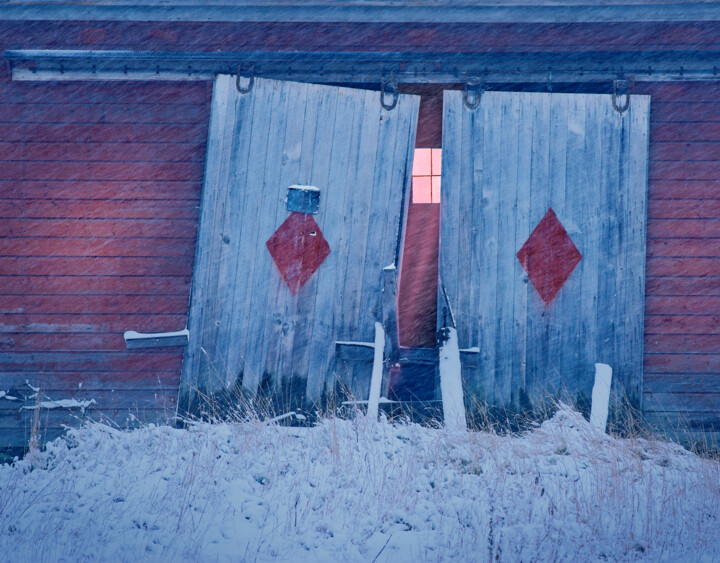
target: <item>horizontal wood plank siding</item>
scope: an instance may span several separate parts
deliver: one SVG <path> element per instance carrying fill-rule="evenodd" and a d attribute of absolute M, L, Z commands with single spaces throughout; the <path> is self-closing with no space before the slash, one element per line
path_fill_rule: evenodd
<path fill-rule="evenodd" d="M 648 420 L 673 435 L 683 437 L 688 433 L 706 432 L 707 437 L 720 430 L 720 393 L 716 386 L 720 380 L 720 165 L 720 83 L 671 83 L 667 84 L 637 84 L 635 91 L 652 95 L 650 143 L 645 338 L 644 387 L 643 407 Z"/>
<path fill-rule="evenodd" d="M 24 46 L 35 48 L 84 48 L 113 49 L 141 48 L 149 50 L 237 50 L 263 48 L 279 50 L 327 49 L 384 50 L 402 46 L 406 49 L 436 49 L 450 51 L 464 49 L 490 51 L 513 51 L 526 48 L 548 51 L 567 50 L 621 50 L 625 49 L 644 50 L 689 48 L 696 49 L 717 49 L 720 22 L 644 23 L 588 24 L 514 23 L 500 24 L 452 23 L 436 24 L 412 23 L 368 23 L 241 23 L 75 22 L 0 22 L 0 35 L 5 43 L 13 48 Z"/>
<path fill-rule="evenodd" d="M 61 398 L 84 382 L 83 389 L 117 389 L 178 386 L 181 350 L 81 352 L 48 337 L 44 349 L 37 349 L 36 335 L 93 335 L 114 346 L 128 327 L 147 332 L 182 329 L 186 324 L 187 306 L 173 305 L 175 299 L 188 298 L 202 184 L 209 108 L 207 83 L 12 83 L 5 65 L 0 65 L 0 276 L 0 291 L 7 306 L 0 313 L 0 336 L 24 350 L 14 352 L 8 341 L 0 351 L 0 390 L 20 389 L 27 378 Z M 720 333 L 720 302 L 694 299 L 720 297 L 720 260 L 714 250 L 720 237 L 720 90 L 719 82 L 635 84 L 635 93 L 651 94 L 648 236 L 645 331 L 645 389 L 656 400 L 646 403 L 651 416 L 677 419 L 683 393 L 709 392 L 703 411 L 690 413 L 689 424 L 704 428 L 718 420 L 720 400 L 714 390 L 720 375 L 720 349 L 713 349 L 712 337 Z M 461 50 L 477 52 L 659 50 L 719 50 L 720 23 L 526 24 L 405 24 L 72 22 L 0 22 L 0 49 L 46 48 L 65 49 L 224 50 Z M 74 299 L 72 306 L 59 313 L 49 309 L 40 296 Z M 0 436 L 10 436 L 30 410 L 20 417 L 0 417 Z M 148 296 L 142 310 L 122 305 L 129 296 Z M 47 419 L 52 434 L 63 417 L 54 411 Z M 83 297 L 114 297 L 118 307 L 107 301 L 83 301 Z M 681 337 L 682 348 L 666 351 L 675 336 Z M 22 444 L 21 431 L 5 443 Z M 687 378 L 693 382 L 689 388 L 676 382 Z M 438 122 L 427 139 L 437 136 Z"/>
<path fill-rule="evenodd" d="M 133 420 L 163 420 L 175 413 L 183 348 L 127 351 L 122 333 L 126 330 L 149 332 L 181 330 L 186 323 L 204 165 L 209 109 L 208 84 L 113 84 L 27 85 L 10 82 L 4 69 L 0 74 L 0 388 L 20 401 L 0 400 L 0 447 L 22 447 L 29 437 L 35 411 L 20 408 L 33 405 L 31 384 L 46 399 L 96 400 L 84 413 L 79 409 L 41 409 L 40 435 L 49 440 L 62 432 L 62 426 L 87 418 L 110 418 L 121 424 Z M 0 34 L 0 49 L 10 47 L 11 35 Z"/>

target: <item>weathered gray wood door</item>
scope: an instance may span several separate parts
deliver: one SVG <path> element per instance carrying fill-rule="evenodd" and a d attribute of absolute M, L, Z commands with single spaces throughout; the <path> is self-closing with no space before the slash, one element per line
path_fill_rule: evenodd
<path fill-rule="evenodd" d="M 595 362 L 607 363 L 614 369 L 614 390 L 624 392 L 637 405 L 641 396 L 642 368 L 649 96 L 632 96 L 629 109 L 622 114 L 614 109 L 610 95 L 484 92 L 477 110 L 464 107 L 461 91 L 444 92 L 440 273 L 456 323 L 461 348 L 479 347 L 478 367 L 464 367 L 464 379 L 470 393 L 492 404 L 517 409 L 535 406 L 549 396 L 568 393 L 572 400 L 588 399 L 592 388 Z M 439 301 L 439 323 L 450 316 L 445 297 Z"/>
<path fill-rule="evenodd" d="M 379 319 L 382 268 L 395 261 L 400 223 L 407 198 L 419 103 L 418 96 L 401 95 L 394 110 L 382 109 L 378 92 L 260 79 L 256 78 L 250 94 L 238 93 L 234 76 L 219 75 L 215 82 L 189 319 L 190 339 L 182 366 L 181 403 L 188 404 L 197 393 L 212 394 L 236 384 L 239 376 L 244 389 L 254 394 L 261 383 L 279 391 L 292 381 L 292 393 L 305 393 L 308 400 L 316 400 L 332 374 L 335 340 L 373 341 L 374 321 Z M 315 214 L 289 211 L 286 202 L 290 185 L 311 185 L 319 188 L 319 208 Z"/>

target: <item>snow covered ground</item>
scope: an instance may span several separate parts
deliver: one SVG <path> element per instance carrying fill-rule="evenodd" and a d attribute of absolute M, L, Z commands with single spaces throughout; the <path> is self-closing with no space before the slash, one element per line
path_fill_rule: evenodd
<path fill-rule="evenodd" d="M 552 419 L 523 436 L 505 437 L 484 433 L 449 433 L 441 429 L 356 420 L 329 419 L 312 428 L 291 428 L 252 422 L 219 425 L 199 424 L 188 430 L 152 426 L 124 432 L 97 423 L 70 432 L 67 441 L 57 441 L 12 466 L 0 466 L 0 559 L 19 561 L 443 561 L 635 561 L 720 561 L 720 463 L 695 456 L 675 445 L 641 440 L 620 440 L 597 432 L 577 412 L 562 407 Z"/>

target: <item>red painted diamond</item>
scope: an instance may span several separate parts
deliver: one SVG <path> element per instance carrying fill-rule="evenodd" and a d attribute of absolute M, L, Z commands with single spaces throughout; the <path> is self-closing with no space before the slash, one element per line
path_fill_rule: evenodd
<path fill-rule="evenodd" d="M 330 252 L 330 248 L 320 229 L 312 215 L 293 211 L 290 215 L 268 240 L 266 245 L 282 277 L 294 296 L 321 265 Z"/>
<path fill-rule="evenodd" d="M 551 208 L 538 224 L 517 254 L 517 257 L 533 285 L 547 306 L 551 303 L 579 262 L 582 256 Z"/>

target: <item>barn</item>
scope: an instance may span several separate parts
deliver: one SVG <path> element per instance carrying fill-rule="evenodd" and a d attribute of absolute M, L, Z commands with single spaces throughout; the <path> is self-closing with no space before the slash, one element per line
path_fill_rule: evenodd
<path fill-rule="evenodd" d="M 586 403 L 597 361 L 614 368 L 613 393 L 662 430 L 682 428 L 686 439 L 718 443 L 720 410 L 720 3 L 699 1 L 587 0 L 579 2 L 442 0 L 276 2 L 271 0 L 161 1 L 10 0 L 0 3 L 0 285 L 0 449 L 23 450 L 32 434 L 49 440 L 80 420 L 163 421 L 211 404 L 264 396 L 279 409 L 308 409 L 338 392 L 366 401 L 378 352 L 384 374 L 380 392 L 396 400 L 432 403 L 439 398 L 437 331 L 456 329 L 466 402 L 529 411 L 559 392 Z"/>

